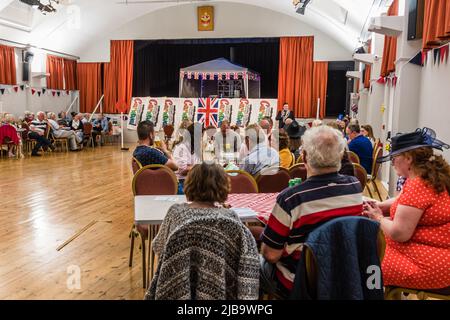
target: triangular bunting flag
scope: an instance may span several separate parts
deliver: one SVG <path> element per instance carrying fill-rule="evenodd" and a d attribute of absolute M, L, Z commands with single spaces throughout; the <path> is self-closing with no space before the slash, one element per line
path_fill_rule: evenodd
<path fill-rule="evenodd" d="M 31 91 L 31 92 L 33 96 L 36 92 L 36 90 L 32 88 Z"/>
<path fill-rule="evenodd" d="M 19 88 L 20 87 L 15 87 L 13 88 L 16 93 L 18 92 Z"/>
<path fill-rule="evenodd" d="M 67 95 L 70 95 L 70 91 L 68 89 L 66 92 Z"/>
<path fill-rule="evenodd" d="M 396 76 L 394 76 L 392 80 L 392 86 L 395 87 L 396 87 L 398 81 L 398 77 Z"/>
<path fill-rule="evenodd" d="M 53 97 L 55 97 L 56 93 L 57 92 L 53 91 L 52 92 Z"/>
<path fill-rule="evenodd" d="M 61 94 L 62 93 L 58 91 L 57 94 L 59 98 Z"/>
<path fill-rule="evenodd" d="M 25 87 L 24 85 L 21 85 L 20 88 L 22 91 L 26 88 Z"/>
<path fill-rule="evenodd" d="M 442 64 L 445 60 L 446 63 L 448 58 L 449 52 L 449 45 L 445 45 L 447 46 L 444 46 L 439 49 L 440 53 L 440 61 Z"/>
<path fill-rule="evenodd" d="M 435 65 L 437 61 L 439 64 L 439 50 L 435 50 L 437 49 L 433 50 L 434 59 L 434 63 Z"/>
<path fill-rule="evenodd" d="M 37 92 L 39 97 L 41 96 L 41 92 Z"/>
<path fill-rule="evenodd" d="M 0 90 L 0 91 L 2 95 L 5 94 L 5 89 L 3 88 L 1 89 Z"/>
<path fill-rule="evenodd" d="M 380 77 L 377 81 L 377 83 L 381 84 L 385 84 L 386 82 L 386 78 L 384 77 Z"/>
<path fill-rule="evenodd" d="M 42 94 L 45 94 L 46 90 L 47 89 L 42 89 Z"/>

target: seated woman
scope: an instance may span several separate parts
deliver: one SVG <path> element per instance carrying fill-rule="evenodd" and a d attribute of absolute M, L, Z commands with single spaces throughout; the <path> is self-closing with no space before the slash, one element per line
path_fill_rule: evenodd
<path fill-rule="evenodd" d="M 362 125 L 361 127 L 361 131 L 362 135 L 368 138 L 372 144 L 373 147 L 375 147 L 375 140 L 376 140 L 373 133 L 373 129 L 371 125 Z"/>
<path fill-rule="evenodd" d="M 210 299 L 257 299 L 259 286 L 259 260 L 255 241 L 236 213 L 229 209 L 224 208 L 221 204 L 226 201 L 231 188 L 230 180 L 223 168 L 216 164 L 203 163 L 194 166 L 187 176 L 185 184 L 185 192 L 188 203 L 172 205 L 163 221 L 159 232 L 153 242 L 153 249 L 158 257 L 158 270 L 146 295 L 146 299 L 193 299 L 197 300 Z M 177 243 L 177 237 L 182 237 L 182 243 Z M 176 247 L 182 248 L 177 252 Z"/>
<path fill-rule="evenodd" d="M 187 175 L 193 166 L 202 162 L 202 126 L 199 122 L 194 124 L 190 124 L 187 129 L 180 128 L 179 130 L 180 138 L 174 143 L 173 152 L 173 157 L 178 166 L 177 176 L 179 180 L 179 194 L 183 194 L 183 186 Z"/>
<path fill-rule="evenodd" d="M 289 138 L 287 134 L 285 133 L 280 133 L 279 136 L 279 149 L 280 163 L 280 167 L 282 167 L 286 169 L 288 169 L 295 164 L 295 158 L 294 154 L 290 151 L 289 146 Z"/>
<path fill-rule="evenodd" d="M 153 249 L 156 255 L 160 256 L 163 251 L 169 236 L 176 227 L 193 218 L 198 217 L 227 217 L 240 222 L 239 218 L 235 212 L 223 206 L 231 189 L 231 183 L 228 176 L 222 167 L 216 164 L 201 163 L 194 166 L 189 172 L 185 181 L 184 190 L 188 203 L 173 205 L 169 210 L 162 224 L 158 234 L 153 241 Z"/>
<path fill-rule="evenodd" d="M 386 237 L 386 249 L 382 267 L 384 284 L 388 286 L 395 286 L 414 289 L 441 289 L 450 287 L 450 166 L 441 155 L 434 154 L 433 148 L 441 150 L 450 146 L 436 139 L 434 131 L 425 127 L 412 133 L 402 134 L 392 138 L 391 153 L 379 160 L 384 161 L 391 159 L 397 174 L 407 179 L 402 192 L 395 198 L 380 203 L 376 202 L 366 202 L 364 214 L 375 220 L 380 222 L 380 226 Z"/>
<path fill-rule="evenodd" d="M 15 120 L 13 114 L 4 114 L 2 121 L 0 125 L 0 144 L 4 143 L 8 145 L 8 157 L 15 157 L 13 150 L 16 149 L 16 152 L 20 152 L 19 148 L 21 143 L 21 138 L 17 131 L 17 127 L 15 125 Z"/>

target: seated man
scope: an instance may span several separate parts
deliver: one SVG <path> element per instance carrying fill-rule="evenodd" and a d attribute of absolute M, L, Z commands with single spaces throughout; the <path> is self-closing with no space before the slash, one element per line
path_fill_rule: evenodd
<path fill-rule="evenodd" d="M 139 123 L 137 130 L 138 138 L 138 145 L 133 154 L 133 158 L 134 157 L 144 166 L 155 164 L 164 165 L 168 167 L 174 171 L 178 170 L 178 167 L 167 149 L 166 145 L 162 140 L 160 143 L 160 147 L 156 148 L 152 147 L 155 137 L 154 126 L 151 121 L 144 121 Z"/>
<path fill-rule="evenodd" d="M 92 124 L 93 124 L 93 137 L 96 145 L 99 143 L 97 142 L 100 138 L 100 144 L 103 145 L 104 136 L 108 133 L 109 129 L 109 125 L 108 127 L 109 122 L 107 118 L 102 115 L 104 114 L 101 114 L 97 115 L 97 119 L 94 120 Z M 100 137 L 98 140 L 97 137 L 100 136 Z"/>
<path fill-rule="evenodd" d="M 83 116 L 80 112 L 80 114 L 74 114 L 72 120 L 69 124 L 70 129 L 75 132 L 77 138 L 77 142 L 80 144 L 83 142 L 84 138 L 84 126 L 82 120 Z"/>
<path fill-rule="evenodd" d="M 241 160 L 240 169 L 245 171 L 254 176 L 258 174 L 262 169 L 274 166 L 279 166 L 280 161 L 278 152 L 272 148 L 268 147 L 266 140 L 266 136 L 260 126 L 256 124 L 253 124 L 248 126 L 245 130 L 245 143 L 249 152 L 245 158 Z"/>
<path fill-rule="evenodd" d="M 269 146 L 275 149 L 277 149 L 277 142 L 275 138 L 273 138 L 273 121 L 271 117 L 266 116 L 262 118 L 262 119 L 259 123 L 259 125 L 263 130 L 265 133 L 266 134 Z"/>
<path fill-rule="evenodd" d="M 346 142 L 338 131 L 327 126 L 321 126 L 307 130 L 302 139 L 303 143 L 302 154 L 308 174 L 308 179 L 301 184 L 285 190 L 277 197 L 277 201 L 262 235 L 261 284 L 262 288 L 265 292 L 287 298 L 292 290 L 297 267 L 301 255 L 302 245 L 309 233 L 322 224 L 334 218 L 345 216 L 360 216 L 363 208 L 362 190 L 359 182 L 355 177 L 343 176 L 338 174 L 341 164 L 341 158 L 345 150 Z"/>
<path fill-rule="evenodd" d="M 56 148 L 52 145 L 51 141 L 46 138 L 45 135 L 47 128 L 48 123 L 45 119 L 45 113 L 40 110 L 37 114 L 37 118 L 30 122 L 30 131 L 28 134 L 29 138 L 37 141 L 36 145 L 32 151 L 32 156 L 41 156 L 37 153 L 41 147 L 47 148 L 48 146 L 52 151 Z"/>
<path fill-rule="evenodd" d="M 365 169 L 368 174 L 372 174 L 373 150 L 372 144 L 369 139 L 362 134 L 358 122 L 351 121 L 349 125 L 346 130 L 346 132 L 349 138 L 349 142 L 348 146 L 349 150 L 357 154 L 360 160 L 361 164 Z"/>
<path fill-rule="evenodd" d="M 239 134 L 232 130 L 231 130 L 229 120 L 224 120 L 221 125 L 220 132 L 217 132 L 214 136 L 214 145 L 215 155 L 217 159 L 222 159 L 225 153 L 231 154 L 231 153 L 235 154 L 239 152 L 241 147 L 241 139 Z"/>
<path fill-rule="evenodd" d="M 74 131 L 67 127 L 65 127 L 59 124 L 55 113 L 49 113 L 48 118 L 49 116 L 48 122 L 55 138 L 60 139 L 60 138 L 64 138 L 68 139 L 70 146 L 70 150 L 73 151 L 77 151 L 79 150 L 77 144 L 77 137 Z"/>

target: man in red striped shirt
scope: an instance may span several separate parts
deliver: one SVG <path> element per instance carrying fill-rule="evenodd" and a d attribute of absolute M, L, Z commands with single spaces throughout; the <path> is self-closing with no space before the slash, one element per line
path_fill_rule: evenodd
<path fill-rule="evenodd" d="M 303 157 L 308 174 L 308 179 L 298 186 L 287 189 L 280 194 L 262 236 L 261 285 L 263 291 L 283 297 L 288 297 L 293 287 L 294 279 L 298 263 L 301 255 L 302 247 L 309 233 L 322 224 L 334 218 L 345 216 L 356 216 L 361 215 L 363 208 L 362 188 L 358 180 L 354 177 L 339 175 L 341 160 L 346 148 L 345 140 L 340 132 L 328 126 L 319 126 L 306 131 L 303 137 Z"/>

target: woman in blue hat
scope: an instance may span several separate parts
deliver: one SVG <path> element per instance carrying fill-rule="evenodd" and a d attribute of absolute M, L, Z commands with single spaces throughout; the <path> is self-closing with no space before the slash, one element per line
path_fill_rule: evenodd
<path fill-rule="evenodd" d="M 364 206 L 364 214 L 380 223 L 380 227 L 386 236 L 386 249 L 382 266 L 384 285 L 416 289 L 448 289 L 450 284 L 450 166 L 442 155 L 435 154 L 433 149 L 450 149 L 449 145 L 442 142 L 437 139 L 434 131 L 428 128 L 423 128 L 411 133 L 397 135 L 392 140 L 390 153 L 379 160 L 380 162 L 391 160 L 397 174 L 407 179 L 402 192 L 395 198 L 382 202 L 366 202 Z"/>

